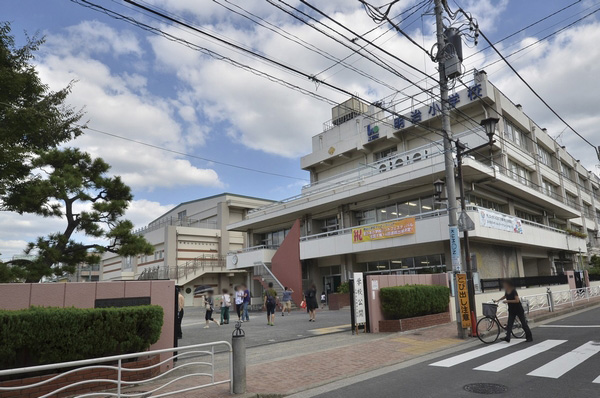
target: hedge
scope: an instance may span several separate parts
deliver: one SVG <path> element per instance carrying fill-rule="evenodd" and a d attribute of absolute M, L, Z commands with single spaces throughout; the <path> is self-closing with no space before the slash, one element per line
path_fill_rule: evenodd
<path fill-rule="evenodd" d="M 134 307 L 85 309 L 34 307 L 25 310 L 9 311 L 0 311 L 0 369 L 30 366 L 85 359 L 143 351 L 160 338 L 163 321 L 163 309 L 159 306 L 140 306 Z"/>
<path fill-rule="evenodd" d="M 407 286 L 386 287 L 380 289 L 380 293 L 381 305 L 384 315 L 388 320 L 408 318 L 440 313 L 448 311 L 450 289 L 444 286 L 430 285 L 405 285 Z"/>

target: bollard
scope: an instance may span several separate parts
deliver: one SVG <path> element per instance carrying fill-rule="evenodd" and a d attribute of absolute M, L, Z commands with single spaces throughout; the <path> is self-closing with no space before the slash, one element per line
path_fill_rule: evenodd
<path fill-rule="evenodd" d="M 232 382 L 231 392 L 234 394 L 244 394 L 246 391 L 246 353 L 245 334 L 241 327 L 241 322 L 236 322 L 235 328 L 232 334 L 232 355 L 231 359 L 232 363 L 231 365 L 232 371 Z"/>
<path fill-rule="evenodd" d="M 550 312 L 554 312 L 554 305 L 553 296 L 552 292 L 550 288 L 547 288 L 547 297 L 549 306 L 549 310 Z"/>

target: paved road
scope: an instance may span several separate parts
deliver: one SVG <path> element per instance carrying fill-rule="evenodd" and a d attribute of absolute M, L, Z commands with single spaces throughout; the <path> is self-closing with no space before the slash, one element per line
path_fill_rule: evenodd
<path fill-rule="evenodd" d="M 425 398 L 430 397 L 475 397 L 480 394 L 465 391 L 465 386 L 474 383 L 493 383 L 505 388 L 506 392 L 495 395 L 499 397 L 554 398 L 564 397 L 593 398 L 600 397 L 600 308 L 595 308 L 533 329 L 535 342 L 527 343 L 522 340 L 513 340 L 511 344 L 501 343 L 487 346 L 482 344 L 442 357 L 356 383 L 318 396 L 324 398 L 344 398 L 372 396 L 383 397 L 396 397 L 401 396 Z"/>
<path fill-rule="evenodd" d="M 275 327 L 267 326 L 266 313 L 250 313 L 250 321 L 241 325 L 246 334 L 247 347 L 251 347 L 299 339 L 350 330 L 350 310 L 330 311 L 326 309 L 317 311 L 316 322 L 309 322 L 307 312 L 298 310 L 293 311 L 291 315 L 282 317 L 280 313 L 276 314 Z M 230 341 L 237 316 L 232 317 L 232 322 L 228 325 L 218 326 L 211 322 L 209 329 L 204 329 L 205 323 L 204 318 L 205 310 L 197 307 L 185 308 L 182 328 L 184 337 L 178 341 L 180 346 L 225 340 Z M 214 318 L 219 321 L 220 314 L 215 313 Z"/>

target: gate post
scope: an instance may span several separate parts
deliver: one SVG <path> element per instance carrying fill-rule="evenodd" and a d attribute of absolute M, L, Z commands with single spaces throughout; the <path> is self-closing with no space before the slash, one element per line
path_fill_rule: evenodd
<path fill-rule="evenodd" d="M 232 334 L 232 345 L 231 368 L 231 392 L 234 394 L 244 394 L 246 391 L 246 352 L 245 333 L 241 328 L 241 322 L 236 322 L 235 328 Z"/>

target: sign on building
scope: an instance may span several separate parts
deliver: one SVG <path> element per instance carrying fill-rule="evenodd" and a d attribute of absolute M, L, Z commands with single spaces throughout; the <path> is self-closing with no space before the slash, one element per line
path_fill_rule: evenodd
<path fill-rule="evenodd" d="M 478 209 L 480 221 L 480 226 L 490 228 L 516 233 L 523 234 L 523 229 L 521 220 L 515 217 L 492 211 L 482 209 Z"/>
<path fill-rule="evenodd" d="M 366 324 L 366 310 L 364 298 L 364 281 L 362 273 L 353 273 L 354 285 L 354 307 L 355 325 Z"/>
<path fill-rule="evenodd" d="M 386 239 L 397 237 L 410 234 L 415 234 L 415 218 L 411 217 L 405 219 L 375 224 L 368 226 L 353 228 L 352 231 L 352 243 L 360 243 L 377 240 Z"/>
<path fill-rule="evenodd" d="M 471 327 L 471 313 L 468 295 L 467 286 L 467 279 L 466 274 L 461 273 L 456 275 L 457 287 L 457 292 L 459 300 L 460 310 L 461 324 L 464 329 Z"/>

